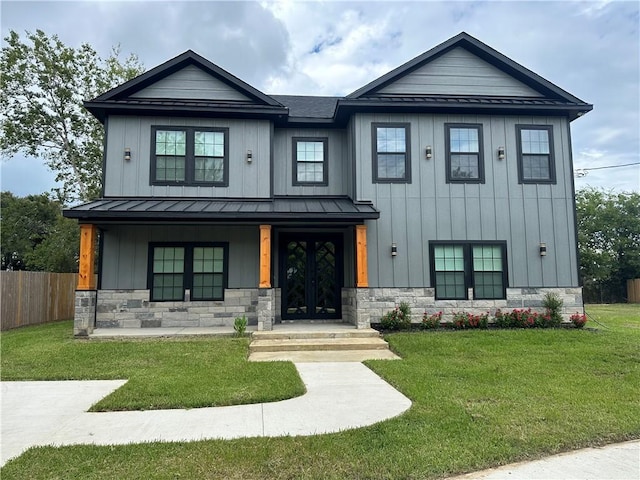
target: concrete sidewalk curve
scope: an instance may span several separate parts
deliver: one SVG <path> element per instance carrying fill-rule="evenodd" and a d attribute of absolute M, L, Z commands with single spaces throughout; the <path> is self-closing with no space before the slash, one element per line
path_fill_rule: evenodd
<path fill-rule="evenodd" d="M 91 413 L 86 411 L 93 404 L 124 384 L 126 380 L 104 381 L 17 382 L 2 382 L 1 445 L 1 465 L 33 446 L 85 444 L 108 445 L 161 441 L 194 441 L 208 439 L 228 439 L 246 437 L 298 436 L 329 433 L 370 425 L 399 415 L 411 407 L 411 401 L 361 363 L 328 363 L 295 363 L 307 390 L 305 395 L 287 400 L 269 403 L 208 408 Z"/>

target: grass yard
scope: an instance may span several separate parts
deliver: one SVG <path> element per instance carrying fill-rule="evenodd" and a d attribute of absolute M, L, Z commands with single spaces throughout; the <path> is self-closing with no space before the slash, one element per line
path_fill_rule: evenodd
<path fill-rule="evenodd" d="M 29 478 L 136 479 L 215 478 L 244 479 L 326 478 L 409 479 L 438 478 L 581 447 L 640 438 L 640 307 L 631 305 L 589 306 L 588 313 L 603 325 L 588 323 L 585 330 L 530 330 L 448 331 L 391 334 L 387 337 L 393 349 L 403 357 L 403 361 L 370 361 L 368 365 L 413 400 L 413 407 L 404 415 L 370 427 L 322 436 L 103 447 L 86 446 L 33 448 L 1 469 L 2 480 Z M 56 338 L 47 340 L 36 334 L 37 327 L 2 334 L 2 378 L 42 378 L 42 370 L 51 378 L 64 378 L 65 367 L 57 363 L 71 364 L 79 353 L 73 349 L 91 347 L 92 343 L 72 342 L 59 330 Z M 147 346 L 147 342 L 99 342 L 95 348 L 115 349 L 102 352 L 74 378 L 113 378 L 141 369 L 134 351 Z M 163 375 L 163 362 L 194 349 L 227 350 L 241 359 L 246 355 L 246 340 L 208 340 L 179 341 L 183 348 L 173 347 L 174 342 L 161 342 L 155 355 L 144 367 L 158 379 Z M 246 364 L 219 362 L 210 381 L 218 387 L 233 390 L 234 374 L 224 369 L 242 370 Z M 297 374 L 283 370 L 281 385 L 295 385 Z M 17 353 L 15 349 L 31 349 L 30 354 Z M 164 348 L 176 352 L 162 354 Z"/>
<path fill-rule="evenodd" d="M 170 408 L 190 408 L 276 401 L 301 395 L 305 389 L 293 364 L 286 362 L 268 364 L 246 362 L 249 338 L 215 338 L 161 339 L 101 341 L 75 340 L 72 335 L 72 321 L 67 321 L 19 329 L 2 333 L 1 338 L 2 353 L 0 379 L 5 380 L 71 380 L 94 379 L 130 379 L 127 383 L 94 406 L 91 411 L 133 410 Z"/>

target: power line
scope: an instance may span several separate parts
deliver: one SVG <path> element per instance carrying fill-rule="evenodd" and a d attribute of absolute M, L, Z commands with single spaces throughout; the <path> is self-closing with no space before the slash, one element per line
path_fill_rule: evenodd
<path fill-rule="evenodd" d="M 592 167 L 576 169 L 574 171 L 574 175 L 577 177 L 582 177 L 586 176 L 589 171 L 596 170 L 616 168 L 626 167 L 629 166 L 640 165 L 640 162 L 635 162 L 631 163 L 618 165 L 613 165 L 598 167 Z"/>

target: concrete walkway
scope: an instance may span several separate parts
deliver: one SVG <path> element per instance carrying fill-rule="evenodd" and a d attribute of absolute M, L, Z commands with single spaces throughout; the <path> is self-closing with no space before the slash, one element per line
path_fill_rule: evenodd
<path fill-rule="evenodd" d="M 208 439 L 227 439 L 249 437 L 323 434 L 370 425 L 399 415 L 411 407 L 411 401 L 362 364 L 354 363 L 295 363 L 307 390 L 306 395 L 279 402 L 211 408 L 88 413 L 90 406 L 124 384 L 125 380 L 97 381 L 1 382 L 1 465 L 33 446 L 85 444 L 108 445 L 160 441 L 194 441 Z"/>
<path fill-rule="evenodd" d="M 640 441 L 631 441 L 597 448 L 590 448 L 569 452 L 530 462 L 524 462 L 450 478 L 449 480 L 514 480 L 518 479 L 535 480 L 636 480 L 640 479 Z"/>

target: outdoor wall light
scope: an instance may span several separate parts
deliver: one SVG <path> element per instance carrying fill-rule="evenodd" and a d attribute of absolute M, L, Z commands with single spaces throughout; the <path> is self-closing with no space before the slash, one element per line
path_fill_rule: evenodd
<path fill-rule="evenodd" d="M 541 242 L 539 246 L 539 250 L 540 256 L 546 256 L 547 254 L 547 248 L 546 243 L 542 242 Z"/>
<path fill-rule="evenodd" d="M 432 148 L 429 144 L 426 148 L 426 158 L 427 160 L 432 158 Z"/>
<path fill-rule="evenodd" d="M 252 161 L 252 150 L 248 150 L 247 153 L 247 163 L 251 163 Z"/>
<path fill-rule="evenodd" d="M 391 246 L 391 255 L 392 257 L 396 257 L 397 255 L 397 247 L 396 243 L 392 243 Z"/>
<path fill-rule="evenodd" d="M 503 146 L 499 146 L 501 147 L 498 147 L 498 159 L 500 160 L 504 160 L 505 156 L 505 149 Z"/>
<path fill-rule="evenodd" d="M 130 161 L 131 159 L 131 150 L 129 147 L 125 147 L 124 152 L 124 160 L 126 161 Z"/>

